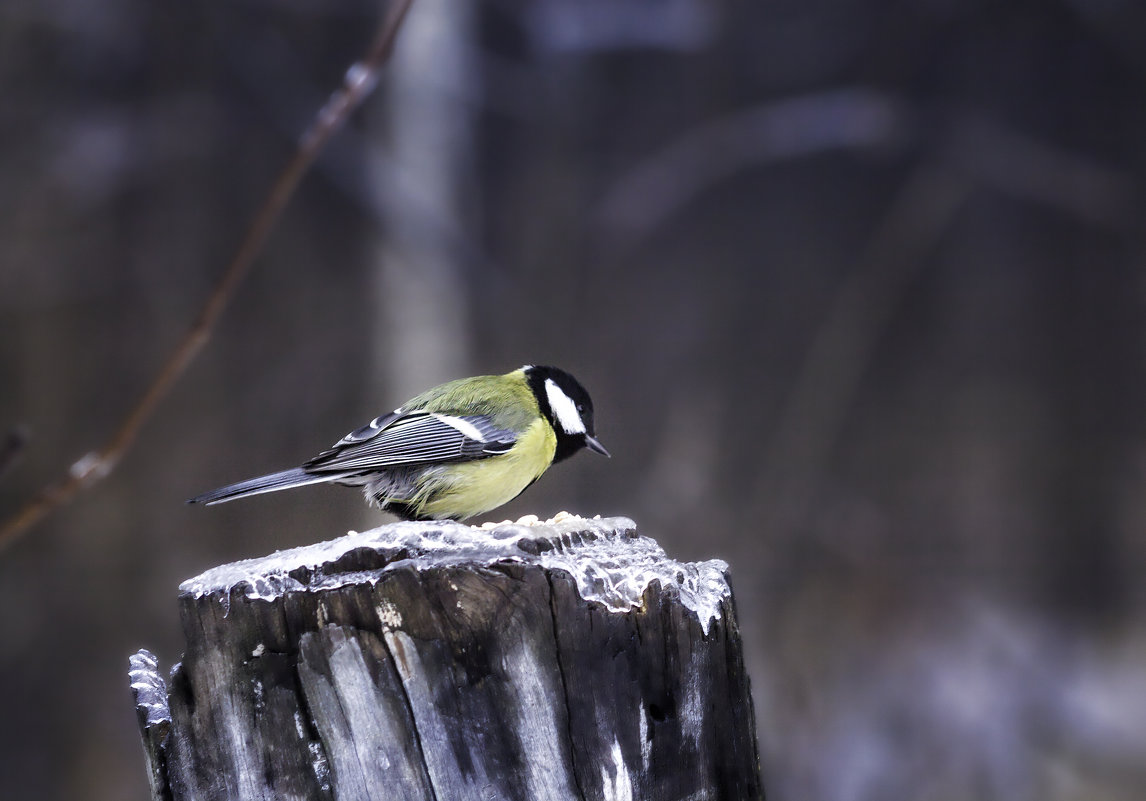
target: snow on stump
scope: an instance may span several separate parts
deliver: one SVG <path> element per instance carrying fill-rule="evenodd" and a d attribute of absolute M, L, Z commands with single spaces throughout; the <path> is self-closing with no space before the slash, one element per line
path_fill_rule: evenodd
<path fill-rule="evenodd" d="M 131 658 L 130 674 L 154 799 L 406 799 L 422 801 L 745 801 L 763 798 L 752 704 L 725 563 L 677 563 L 625 518 L 585 519 L 563 515 L 544 523 L 509 523 L 480 528 L 445 522 L 399 523 L 319 544 L 218 567 L 182 584 L 179 598 L 187 651 L 165 684 L 154 656 L 143 650 Z"/>

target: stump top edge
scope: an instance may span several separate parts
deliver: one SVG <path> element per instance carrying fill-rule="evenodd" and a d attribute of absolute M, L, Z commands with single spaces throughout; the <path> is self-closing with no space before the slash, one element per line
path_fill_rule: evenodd
<path fill-rule="evenodd" d="M 696 614 L 706 633 L 712 620 L 721 618 L 721 602 L 731 594 L 726 575 L 728 565 L 719 559 L 687 564 L 671 560 L 653 539 L 638 535 L 635 522 L 626 517 L 584 518 L 562 513 L 544 522 L 532 516 L 513 522 L 472 526 L 448 521 L 400 522 L 310 545 L 215 567 L 179 585 L 182 598 L 194 600 L 213 594 L 228 604 L 233 597 L 272 602 L 291 592 L 317 592 L 353 584 L 376 583 L 395 570 L 411 568 L 418 570 L 455 567 L 485 567 L 498 563 L 517 563 L 566 572 L 573 578 L 583 599 L 604 604 L 612 612 L 625 612 L 639 605 L 646 589 L 654 581 L 677 587 L 682 603 Z"/>

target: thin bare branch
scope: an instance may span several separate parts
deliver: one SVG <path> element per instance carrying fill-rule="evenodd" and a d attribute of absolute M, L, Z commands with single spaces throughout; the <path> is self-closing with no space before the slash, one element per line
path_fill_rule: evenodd
<path fill-rule="evenodd" d="M 351 66 L 341 87 L 333 93 L 302 137 L 294 155 L 279 175 L 252 221 L 237 251 L 197 317 L 149 386 L 107 443 L 101 448 L 85 455 L 73 463 L 66 476 L 45 488 L 0 527 L 0 551 L 9 546 L 56 508 L 71 500 L 79 491 L 90 488 L 111 473 L 134 442 L 140 429 L 209 339 L 220 316 L 261 250 L 270 231 L 293 194 L 299 182 L 330 138 L 342 127 L 350 115 L 371 92 L 393 49 L 397 34 L 413 0 L 393 0 L 364 59 Z"/>

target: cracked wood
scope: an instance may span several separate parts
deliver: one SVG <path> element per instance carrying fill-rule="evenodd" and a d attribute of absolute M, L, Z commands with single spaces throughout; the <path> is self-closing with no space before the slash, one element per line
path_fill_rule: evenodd
<path fill-rule="evenodd" d="M 132 675 L 154 799 L 408 799 L 422 801 L 746 801 L 763 798 L 752 707 L 725 564 L 718 562 L 677 564 L 624 518 L 586 520 L 564 516 L 543 524 L 473 528 L 451 523 L 404 523 L 218 568 L 183 584 L 180 601 L 187 646 L 167 685 L 154 658 L 134 657 Z"/>

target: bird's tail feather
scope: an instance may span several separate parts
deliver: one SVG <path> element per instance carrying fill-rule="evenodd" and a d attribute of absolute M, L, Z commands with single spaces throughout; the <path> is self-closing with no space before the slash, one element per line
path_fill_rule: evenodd
<path fill-rule="evenodd" d="M 188 500 L 188 503 L 211 505 L 221 503 L 238 498 L 316 483 L 327 482 L 333 478 L 330 474 L 310 474 L 299 467 L 246 480 L 209 491 Z"/>

